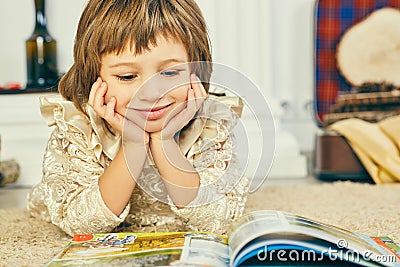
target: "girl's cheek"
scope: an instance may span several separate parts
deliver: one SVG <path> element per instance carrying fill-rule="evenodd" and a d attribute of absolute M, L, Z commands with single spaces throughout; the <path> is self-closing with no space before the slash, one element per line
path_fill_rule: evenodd
<path fill-rule="evenodd" d="M 126 111 L 127 111 L 126 106 L 129 104 L 124 102 L 118 101 L 117 97 L 116 99 L 116 105 L 114 109 L 114 111 L 122 115 L 125 115 Z"/>
<path fill-rule="evenodd" d="M 184 100 L 186 100 L 187 96 L 187 93 L 190 88 L 190 83 L 189 85 L 179 86 L 181 87 L 177 88 L 171 92 L 174 97 L 174 98 Z"/>

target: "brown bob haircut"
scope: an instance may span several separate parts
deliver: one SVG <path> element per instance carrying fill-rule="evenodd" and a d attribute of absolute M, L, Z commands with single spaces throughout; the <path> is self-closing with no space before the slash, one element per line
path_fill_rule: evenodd
<path fill-rule="evenodd" d="M 182 43 L 186 49 L 189 61 L 194 63 L 191 71 L 199 77 L 207 92 L 212 69 L 212 57 L 206 23 L 200 9 L 194 0 L 89 0 L 80 18 L 74 44 L 74 63 L 67 73 L 63 76 L 59 84 L 59 91 L 67 100 L 71 100 L 85 114 L 84 104 L 87 103 L 92 84 L 96 81 L 100 72 L 102 55 L 110 53 L 121 53 L 129 44 L 134 44 L 135 54 L 139 54 L 148 49 L 150 45 L 156 45 L 157 37 L 171 38 Z"/>

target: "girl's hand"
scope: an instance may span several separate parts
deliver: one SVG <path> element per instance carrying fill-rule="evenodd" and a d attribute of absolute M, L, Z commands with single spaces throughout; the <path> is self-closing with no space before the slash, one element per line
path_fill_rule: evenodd
<path fill-rule="evenodd" d="M 196 113 L 200 108 L 204 101 L 207 96 L 207 93 L 204 88 L 198 77 L 194 74 L 192 74 L 190 88 L 188 89 L 186 106 L 178 107 L 177 111 L 173 111 L 170 119 L 167 119 L 166 123 L 161 131 L 150 134 L 150 139 L 160 140 L 164 140 L 173 139 L 174 135 L 185 126 L 189 123 Z"/>
<path fill-rule="evenodd" d="M 117 102 L 115 97 L 111 97 L 108 103 L 105 103 L 105 98 L 107 91 L 107 84 L 99 77 L 96 81 L 92 86 L 89 96 L 88 103 L 100 117 L 106 120 L 111 126 L 115 130 L 121 135 L 123 135 L 124 141 L 141 144 L 147 144 L 149 141 L 149 135 L 133 121 L 129 120 L 124 116 L 120 114 L 115 110 Z"/>
<path fill-rule="evenodd" d="M 118 133 L 122 134 L 123 116 L 116 112 L 115 113 L 116 101 L 115 97 L 111 97 L 110 101 L 107 103 L 105 103 L 105 97 L 107 90 L 107 84 L 99 77 L 96 81 L 92 86 L 89 96 L 88 104 L 89 104 L 100 117 L 105 119 Z"/>

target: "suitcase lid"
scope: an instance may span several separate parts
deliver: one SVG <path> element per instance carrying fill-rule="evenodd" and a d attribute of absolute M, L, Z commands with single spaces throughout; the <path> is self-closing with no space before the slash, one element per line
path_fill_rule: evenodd
<path fill-rule="evenodd" d="M 315 6 L 314 21 L 314 116 L 319 127 L 325 127 L 324 115 L 328 113 L 330 107 L 334 104 L 339 93 L 351 91 L 351 86 L 341 74 L 337 68 L 335 52 L 341 37 L 348 28 L 363 19 L 369 14 L 378 9 L 385 7 L 389 7 L 400 8 L 400 0 L 317 0 Z"/>

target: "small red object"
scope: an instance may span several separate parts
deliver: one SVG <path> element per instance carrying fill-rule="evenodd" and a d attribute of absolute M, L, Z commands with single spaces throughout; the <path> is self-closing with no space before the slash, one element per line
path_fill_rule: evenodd
<path fill-rule="evenodd" d="M 81 242 L 91 240 L 94 236 L 91 234 L 75 234 L 72 240 L 77 242 Z"/>
<path fill-rule="evenodd" d="M 6 83 L 5 87 L 4 85 L 5 89 L 10 90 L 17 90 L 22 88 L 21 84 L 14 82 L 8 82 L 10 83 Z"/>

